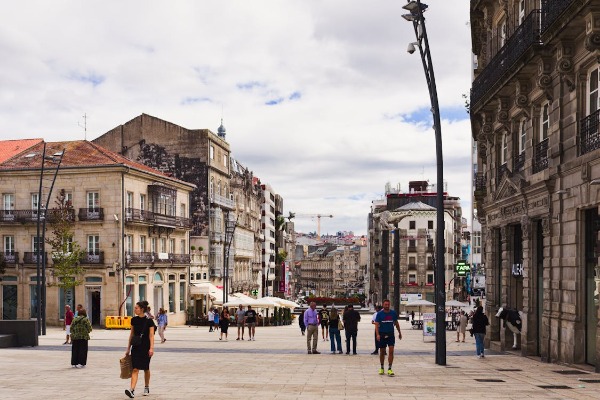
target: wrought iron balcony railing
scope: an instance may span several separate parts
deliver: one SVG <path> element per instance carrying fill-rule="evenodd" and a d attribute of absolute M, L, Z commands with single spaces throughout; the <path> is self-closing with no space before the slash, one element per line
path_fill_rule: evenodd
<path fill-rule="evenodd" d="M 104 212 L 103 208 L 80 208 L 79 211 L 78 217 L 80 221 L 103 221 L 104 219 Z"/>
<path fill-rule="evenodd" d="M 80 259 L 80 263 L 83 264 L 103 264 L 104 262 L 104 251 L 97 251 L 95 252 L 91 252 L 86 254 Z"/>
<path fill-rule="evenodd" d="M 514 169 L 516 171 L 522 171 L 525 163 L 525 152 L 521 152 L 521 153 L 517 155 L 516 160 L 515 158 Z"/>
<path fill-rule="evenodd" d="M 37 252 L 24 252 L 23 263 L 26 264 L 37 264 L 39 257 L 39 262 L 41 263 L 43 262 L 42 255 L 41 253 Z M 47 253 L 43 253 L 46 255 L 47 257 Z"/>
<path fill-rule="evenodd" d="M 17 264 L 19 260 L 18 253 L 19 252 L 0 252 L 0 256 L 3 258 L 5 263 L 8 264 Z"/>
<path fill-rule="evenodd" d="M 494 87 L 501 85 L 501 81 L 510 70 L 525 53 L 528 50 L 533 46 L 540 43 L 540 10 L 533 10 L 519 26 L 502 47 L 479 74 L 472 84 L 471 99 L 471 104 L 472 108 L 478 104 L 488 92 L 491 92 Z"/>
<path fill-rule="evenodd" d="M 573 2 L 574 4 L 574 0 L 542 0 L 541 7 L 542 7 L 541 22 L 541 32 L 544 33 Z"/>
<path fill-rule="evenodd" d="M 548 137 L 546 139 L 538 143 L 534 147 L 533 174 L 544 170 L 548 168 Z"/>
<path fill-rule="evenodd" d="M 0 223 L 33 223 L 37 222 L 38 218 L 38 214 L 37 210 L 0 210 Z M 41 220 L 45 219 L 42 212 L 41 214 Z"/>
<path fill-rule="evenodd" d="M 595 111 L 595 112 L 584 118 L 580 122 L 580 154 L 582 155 L 590 152 L 599 148 L 600 148 L 599 118 L 600 114 L 600 110 Z"/>
<path fill-rule="evenodd" d="M 415 246 L 410 246 L 409 244 L 408 249 L 407 251 L 410 252 L 417 252 L 417 247 Z"/>
<path fill-rule="evenodd" d="M 498 184 L 506 173 L 507 176 L 508 174 L 508 166 L 506 162 L 498 167 L 497 182 Z"/>
<path fill-rule="evenodd" d="M 159 225 L 187 229 L 191 229 L 192 225 L 192 221 L 188 218 L 168 215 L 157 213 L 152 211 L 130 208 L 126 208 L 126 222 L 131 223 L 136 223 L 154 225 Z"/>
<path fill-rule="evenodd" d="M 478 193 L 485 194 L 487 189 L 486 188 L 486 174 L 482 172 L 477 172 L 475 178 L 475 192 Z"/>
<path fill-rule="evenodd" d="M 408 264 L 408 270 L 416 270 L 417 268 L 417 264 Z"/>

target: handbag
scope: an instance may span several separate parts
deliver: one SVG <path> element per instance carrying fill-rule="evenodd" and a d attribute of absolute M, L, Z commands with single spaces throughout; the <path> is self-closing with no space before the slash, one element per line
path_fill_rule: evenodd
<path fill-rule="evenodd" d="M 125 356 L 119 360 L 120 368 L 120 378 L 123 379 L 127 379 L 131 378 L 132 372 L 132 362 L 131 355 L 127 355 Z"/>
<path fill-rule="evenodd" d="M 338 330 L 344 330 L 344 326 L 342 320 L 340 319 L 338 319 Z"/>
<path fill-rule="evenodd" d="M 143 332 L 138 336 L 139 335 L 135 335 L 135 331 L 134 329 L 134 334 L 132 338 L 131 339 L 131 345 L 134 346 L 138 346 L 142 344 L 142 338 L 144 334 L 144 332 L 147 326 L 148 320 L 147 318 L 144 325 L 144 327 L 141 332 Z"/>

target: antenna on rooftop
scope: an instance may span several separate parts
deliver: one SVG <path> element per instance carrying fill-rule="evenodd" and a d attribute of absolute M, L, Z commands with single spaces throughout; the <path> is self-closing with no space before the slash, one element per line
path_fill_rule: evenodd
<path fill-rule="evenodd" d="M 83 126 L 79 121 L 78 124 L 79 126 L 84 128 L 84 140 L 87 140 L 87 115 L 85 112 L 83 117 L 84 121 Z"/>

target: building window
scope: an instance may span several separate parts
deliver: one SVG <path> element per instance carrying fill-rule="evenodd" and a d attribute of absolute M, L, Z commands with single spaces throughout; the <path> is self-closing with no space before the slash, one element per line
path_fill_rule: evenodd
<path fill-rule="evenodd" d="M 415 285 L 416 285 L 417 281 L 416 278 L 416 274 L 409 274 L 408 277 L 408 284 Z"/>
<path fill-rule="evenodd" d="M 134 195 L 133 192 L 127 192 L 127 198 L 126 200 L 127 204 L 127 208 L 132 208 L 134 207 L 133 200 Z"/>
<path fill-rule="evenodd" d="M 165 253 L 166 253 L 166 238 L 161 238 L 160 241 L 160 251 L 158 252 Z"/>
<path fill-rule="evenodd" d="M 99 193 L 97 192 L 88 192 L 87 195 L 87 203 L 88 211 L 91 212 L 95 212 L 99 211 Z"/>
<path fill-rule="evenodd" d="M 593 68 L 595 69 L 591 71 L 589 79 L 589 101 L 588 108 L 589 106 L 588 115 L 593 113 L 599 109 L 599 103 L 600 105 L 599 96 L 600 98 L 599 89 L 599 82 L 600 76 L 598 68 Z"/>
<path fill-rule="evenodd" d="M 519 154 L 520 154 L 524 153 L 526 144 L 526 119 L 523 119 L 520 124 L 520 128 L 519 133 L 520 131 L 519 140 Z"/>
<path fill-rule="evenodd" d="M 174 279 L 175 281 L 175 275 L 172 274 L 168 276 L 169 282 L 168 286 L 169 294 L 169 312 L 175 312 L 175 284 Z"/>
<path fill-rule="evenodd" d="M 140 210 L 144 211 L 146 208 L 146 195 L 144 194 L 140 194 Z"/>
<path fill-rule="evenodd" d="M 7 211 L 11 211 L 15 209 L 15 195 L 13 194 L 4 194 L 3 197 L 3 210 Z"/>
<path fill-rule="evenodd" d="M 186 286 L 185 279 L 184 281 L 180 281 L 179 288 L 179 311 L 185 311 L 185 306 L 186 290 Z"/>
<path fill-rule="evenodd" d="M 4 236 L 3 245 L 4 256 L 5 255 L 13 255 L 14 253 L 14 236 Z"/>
<path fill-rule="evenodd" d="M 144 236 L 140 236 L 140 242 L 139 251 L 142 253 L 146 252 L 146 237 Z"/>
<path fill-rule="evenodd" d="M 182 203 L 180 205 L 180 216 L 186 218 L 187 218 L 187 215 L 186 204 Z"/>
<path fill-rule="evenodd" d="M 549 115 L 549 104 L 547 103 L 542 106 L 541 120 L 540 141 L 540 142 L 548 138 L 549 128 L 550 124 Z"/>
<path fill-rule="evenodd" d="M 525 0 L 519 0 L 519 25 L 522 24 L 525 19 Z"/>
<path fill-rule="evenodd" d="M 170 239 L 169 242 L 169 253 L 175 253 L 175 239 Z"/>
<path fill-rule="evenodd" d="M 37 318 L 38 314 L 37 289 L 37 278 L 35 277 L 31 277 L 31 281 L 35 283 L 30 284 L 30 318 Z"/>
<path fill-rule="evenodd" d="M 32 193 L 31 196 L 31 210 L 33 210 L 37 212 L 39 204 L 39 194 L 37 193 Z"/>
<path fill-rule="evenodd" d="M 135 288 L 134 281 L 133 277 L 129 276 L 128 275 L 125 279 L 125 283 L 126 283 L 125 287 L 127 299 L 126 297 L 126 311 L 127 315 L 132 316 L 133 316 L 133 307 L 135 295 L 134 290 Z"/>
<path fill-rule="evenodd" d="M 434 274 L 432 273 L 427 273 L 426 280 L 427 278 L 427 285 L 433 285 L 434 283 Z"/>
<path fill-rule="evenodd" d="M 434 225 L 434 224 L 433 220 L 428 220 L 428 229 L 433 229 Z"/>
<path fill-rule="evenodd" d="M 146 300 L 147 298 L 147 277 L 144 275 L 138 277 L 138 283 L 139 281 L 138 289 L 138 293 L 139 301 Z"/>
<path fill-rule="evenodd" d="M 224 154 L 223 157 L 223 166 L 227 167 L 227 154 Z"/>
<path fill-rule="evenodd" d="M 412 220 L 410 221 L 409 222 L 409 229 L 416 229 L 416 221 Z"/>
<path fill-rule="evenodd" d="M 37 255 L 39 250 L 41 238 L 39 238 L 36 236 L 32 236 L 32 252 Z"/>
<path fill-rule="evenodd" d="M 214 159 L 214 146 L 212 145 L 210 145 L 209 152 L 209 156 L 211 160 Z"/>
<path fill-rule="evenodd" d="M 150 247 L 150 252 L 155 253 L 156 253 L 156 238 L 152 238 L 150 239 L 150 243 L 151 249 Z"/>
<path fill-rule="evenodd" d="M 97 235 L 88 235 L 88 244 L 87 251 L 89 255 L 98 255 L 100 254 L 99 247 L 99 236 Z"/>
<path fill-rule="evenodd" d="M 188 250 L 186 245 L 186 241 L 187 240 L 184 239 L 180 240 L 180 248 L 181 254 L 187 254 L 188 252 Z"/>
<path fill-rule="evenodd" d="M 499 49 L 500 49 L 505 45 L 507 38 L 507 24 L 506 20 L 504 20 L 499 24 L 498 28 L 499 42 Z"/>
<path fill-rule="evenodd" d="M 501 151 L 501 155 L 500 153 L 501 158 L 500 163 L 501 165 L 505 165 L 507 163 L 508 155 L 508 140 L 507 135 L 505 132 L 502 136 Z"/>

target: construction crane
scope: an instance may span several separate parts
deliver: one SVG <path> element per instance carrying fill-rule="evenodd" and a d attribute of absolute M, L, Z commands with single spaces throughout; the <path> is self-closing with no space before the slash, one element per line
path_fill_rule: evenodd
<path fill-rule="evenodd" d="M 290 213 L 290 216 L 302 218 L 316 218 L 317 220 L 317 239 L 320 240 L 320 228 L 321 218 L 333 218 L 333 215 L 319 214 L 314 214 L 294 213 Z"/>

